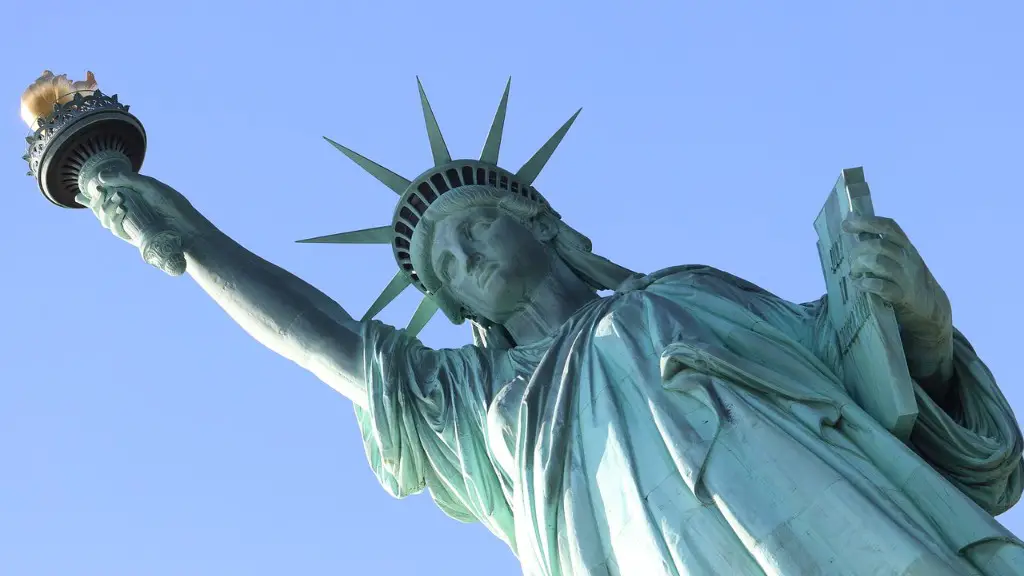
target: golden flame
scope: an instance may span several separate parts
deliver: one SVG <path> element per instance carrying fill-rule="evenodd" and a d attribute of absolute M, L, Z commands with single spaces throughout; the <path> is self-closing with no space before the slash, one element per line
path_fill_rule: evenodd
<path fill-rule="evenodd" d="M 51 71 L 45 70 L 38 79 L 25 90 L 21 97 L 21 119 L 34 131 L 39 127 L 39 119 L 45 118 L 51 114 L 55 104 L 68 102 L 73 98 L 75 93 L 80 93 L 84 96 L 90 95 L 98 88 L 93 73 L 87 72 L 86 81 L 70 81 L 65 73 L 56 77 Z"/>

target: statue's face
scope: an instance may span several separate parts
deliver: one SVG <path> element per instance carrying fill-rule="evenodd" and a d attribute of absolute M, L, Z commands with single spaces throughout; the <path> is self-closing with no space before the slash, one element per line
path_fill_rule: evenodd
<path fill-rule="evenodd" d="M 544 280 L 550 269 L 552 255 L 533 228 L 529 228 L 497 208 L 489 207 L 476 207 L 444 218 L 436 224 L 431 252 L 431 261 L 437 275 L 459 301 L 476 315 L 501 324 L 523 303 L 527 301 L 536 286 Z"/>

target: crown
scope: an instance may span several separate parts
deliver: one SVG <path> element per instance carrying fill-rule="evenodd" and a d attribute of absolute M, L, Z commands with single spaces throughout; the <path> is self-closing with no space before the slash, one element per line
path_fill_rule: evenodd
<path fill-rule="evenodd" d="M 507 84 L 478 160 L 452 160 L 421 83 L 417 77 L 420 98 L 434 165 L 414 179 L 407 179 L 347 148 L 325 137 L 328 142 L 385 185 L 400 196 L 390 225 L 299 240 L 301 243 L 369 244 L 389 244 L 399 268 L 394 277 L 362 317 L 363 322 L 373 318 L 412 284 L 425 295 L 406 329 L 412 335 L 417 334 L 438 311 L 439 307 L 436 297 L 423 282 L 421 271 L 417 271 L 410 253 L 416 227 L 432 204 L 444 195 L 465 186 L 484 186 L 509 195 L 517 195 L 557 215 L 546 200 L 532 185 L 579 114 L 579 110 L 515 173 L 497 166 L 511 80 Z"/>
<path fill-rule="evenodd" d="M 34 176 L 38 175 L 42 157 L 48 143 L 64 130 L 68 126 L 86 114 L 111 110 L 127 112 L 129 107 L 118 102 L 118 95 L 107 96 L 96 89 L 92 94 L 84 96 L 80 93 L 75 93 L 72 99 L 66 102 L 54 104 L 53 111 L 44 118 L 38 118 L 39 125 L 32 135 L 26 137 L 26 141 L 29 145 L 27 153 L 21 159 L 28 161 L 30 170 L 27 175 Z"/>

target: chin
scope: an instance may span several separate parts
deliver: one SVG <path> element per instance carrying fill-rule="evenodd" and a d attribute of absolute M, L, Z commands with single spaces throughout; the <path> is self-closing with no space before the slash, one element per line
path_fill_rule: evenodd
<path fill-rule="evenodd" d="M 527 293 L 521 279 L 514 277 L 506 277 L 502 272 L 496 270 L 488 281 L 486 286 L 492 310 L 496 312 L 493 316 L 504 318 L 512 315 L 526 297 Z"/>

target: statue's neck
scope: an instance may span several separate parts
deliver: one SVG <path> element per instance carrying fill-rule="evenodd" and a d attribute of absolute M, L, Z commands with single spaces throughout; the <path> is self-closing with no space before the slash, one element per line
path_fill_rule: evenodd
<path fill-rule="evenodd" d="M 597 293 L 583 282 L 558 256 L 553 256 L 551 270 L 543 282 L 536 287 L 528 300 L 521 305 L 503 324 L 506 329 L 518 345 L 528 345 L 544 338 L 556 331 L 582 307 L 589 302 L 598 298 Z"/>

